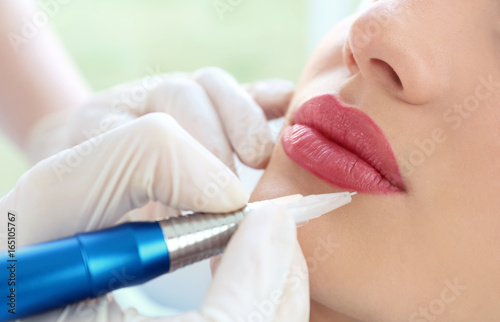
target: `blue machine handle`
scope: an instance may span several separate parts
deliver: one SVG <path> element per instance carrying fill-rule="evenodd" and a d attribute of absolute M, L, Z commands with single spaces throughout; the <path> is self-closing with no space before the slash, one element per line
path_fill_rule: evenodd
<path fill-rule="evenodd" d="M 22 318 L 75 303 L 87 299 L 101 296 L 111 291 L 124 287 L 140 284 L 168 272 L 170 268 L 169 254 L 161 228 L 157 222 L 137 222 L 123 224 L 104 230 L 79 234 L 75 236 L 17 249 L 15 253 L 16 262 L 8 262 L 14 258 L 9 258 L 7 250 L 0 255 L 0 294 L 2 307 L 0 317 L 2 321 Z M 9 286 L 7 282 L 11 273 L 10 264 L 15 264 L 15 286 Z M 9 296 L 15 288 L 15 315 L 7 311 L 12 308 Z"/>

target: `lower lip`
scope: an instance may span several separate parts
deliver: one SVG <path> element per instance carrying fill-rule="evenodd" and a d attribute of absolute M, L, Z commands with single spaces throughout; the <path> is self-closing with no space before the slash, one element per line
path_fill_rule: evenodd
<path fill-rule="evenodd" d="M 282 145 L 287 155 L 294 161 L 318 177 L 327 181 L 344 189 L 354 190 L 364 193 L 372 193 L 385 194 L 399 192 L 401 191 L 393 185 L 375 169 L 369 164 L 353 153 L 325 137 L 325 136 L 315 129 L 304 125 L 297 124 L 287 128 L 284 132 L 282 138 Z"/>

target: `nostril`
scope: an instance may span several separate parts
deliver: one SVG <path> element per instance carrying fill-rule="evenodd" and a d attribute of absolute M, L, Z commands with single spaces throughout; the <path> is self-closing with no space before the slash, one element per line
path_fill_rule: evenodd
<path fill-rule="evenodd" d="M 353 65 L 356 66 L 357 66 L 357 63 L 353 53 L 351 51 L 350 54 L 348 57 L 349 62 Z"/>
<path fill-rule="evenodd" d="M 403 89 L 403 85 L 401 80 L 398 74 L 397 73 L 390 65 L 383 61 L 379 59 L 371 59 L 372 64 L 373 64 L 378 71 L 376 72 L 382 73 L 384 77 L 387 77 L 401 89 Z"/>
<path fill-rule="evenodd" d="M 393 68 L 391 66 L 391 70 L 392 74 L 394 80 L 398 86 L 398 87 L 403 88 L 403 86 L 402 82 L 400 78 Z"/>

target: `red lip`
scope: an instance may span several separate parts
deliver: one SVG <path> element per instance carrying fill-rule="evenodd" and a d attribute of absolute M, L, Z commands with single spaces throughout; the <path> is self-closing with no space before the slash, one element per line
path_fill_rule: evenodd
<path fill-rule="evenodd" d="M 393 152 L 388 141 L 379 127 L 364 113 L 357 109 L 345 106 L 333 95 L 321 95 L 306 102 L 296 111 L 292 125 L 285 130 L 282 137 L 282 144 L 287 155 L 297 163 L 318 177 L 342 188 L 355 190 L 359 192 L 384 194 L 402 192 L 406 190 L 404 182 L 402 178 Z"/>

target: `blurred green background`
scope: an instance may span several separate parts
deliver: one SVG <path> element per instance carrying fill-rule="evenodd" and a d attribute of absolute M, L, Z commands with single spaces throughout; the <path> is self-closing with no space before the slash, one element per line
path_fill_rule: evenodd
<path fill-rule="evenodd" d="M 61 6 L 59 12 L 51 19 L 51 23 L 93 89 L 100 90 L 147 75 L 151 69 L 163 73 L 174 71 L 192 71 L 205 66 L 218 66 L 230 72 L 242 83 L 264 78 L 286 78 L 296 82 L 307 57 L 306 39 L 307 35 L 307 9 L 306 0 L 262 0 L 242 1 L 222 16 L 215 3 L 238 3 L 238 1 L 213 1 L 150 0 L 146 1 L 132 0 L 71 0 Z M 23 172 L 30 167 L 17 149 L 4 138 L 0 136 L 0 196 L 8 192 Z"/>

